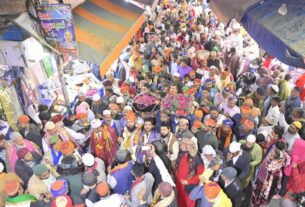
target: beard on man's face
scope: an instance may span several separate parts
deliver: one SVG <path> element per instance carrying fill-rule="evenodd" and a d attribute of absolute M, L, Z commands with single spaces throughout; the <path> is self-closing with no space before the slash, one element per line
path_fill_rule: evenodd
<path fill-rule="evenodd" d="M 129 132 L 133 132 L 136 128 L 135 125 L 131 127 L 127 126 L 127 128 Z"/>
<path fill-rule="evenodd" d="M 160 134 L 162 138 L 166 138 L 169 134 L 170 133 L 164 134 L 160 133 Z"/>

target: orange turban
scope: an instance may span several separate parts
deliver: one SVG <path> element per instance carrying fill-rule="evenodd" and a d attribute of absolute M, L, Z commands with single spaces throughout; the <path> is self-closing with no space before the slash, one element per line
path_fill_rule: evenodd
<path fill-rule="evenodd" d="M 30 119 L 27 115 L 21 115 L 18 120 L 19 122 L 20 123 L 25 124 L 29 123 Z"/>
<path fill-rule="evenodd" d="M 248 107 L 253 107 L 254 103 L 252 99 L 250 98 L 246 99 L 243 103 L 243 105 L 250 106 Z"/>
<path fill-rule="evenodd" d="M 75 145 L 70 141 L 66 141 L 68 142 L 64 142 L 62 145 L 61 150 L 62 154 L 66 156 L 67 155 L 72 155 L 75 149 Z"/>
<path fill-rule="evenodd" d="M 125 83 L 122 83 L 121 88 L 120 86 L 121 92 L 128 92 L 129 88 L 129 85 Z"/>
<path fill-rule="evenodd" d="M 253 121 L 248 119 L 246 119 L 243 124 L 249 127 L 250 128 L 254 129 L 255 126 Z"/>
<path fill-rule="evenodd" d="M 194 81 L 196 83 L 201 83 L 201 79 L 197 78 L 195 78 Z"/>
<path fill-rule="evenodd" d="M 162 72 L 162 67 L 160 66 L 155 66 L 153 69 L 153 70 L 155 73 L 159 73 Z"/>
<path fill-rule="evenodd" d="M 109 185 L 107 183 L 103 182 L 104 183 L 99 183 L 96 188 L 96 192 L 102 197 L 106 197 L 104 196 L 108 195 L 110 188 L 109 190 Z"/>
<path fill-rule="evenodd" d="M 191 70 L 189 74 L 191 76 L 192 75 L 196 75 L 195 71 L 193 70 Z"/>
<path fill-rule="evenodd" d="M 84 119 L 88 117 L 89 116 L 85 113 L 78 113 L 80 114 L 76 114 L 75 117 L 77 119 Z"/>
<path fill-rule="evenodd" d="M 205 184 L 204 188 L 205 190 L 205 194 L 207 198 L 207 199 L 211 199 L 211 200 L 216 198 L 220 192 L 221 190 L 220 186 L 215 182 L 210 182 L 206 184 Z"/>
<path fill-rule="evenodd" d="M 241 107 L 241 111 L 242 115 L 251 115 L 253 111 L 251 107 L 245 105 Z"/>
<path fill-rule="evenodd" d="M 229 88 L 230 91 L 233 91 L 234 89 L 235 88 L 233 83 L 229 83 L 229 85 L 228 83 L 226 87 Z"/>
<path fill-rule="evenodd" d="M 205 122 L 205 126 L 206 125 L 210 127 L 216 127 L 216 123 L 215 120 L 214 120 L 210 118 L 211 119 L 207 119 Z"/>
<path fill-rule="evenodd" d="M 192 127 L 199 129 L 202 128 L 203 124 L 199 121 L 197 120 L 196 119 L 193 123 Z"/>
<path fill-rule="evenodd" d="M 187 93 L 190 95 L 192 95 L 196 94 L 197 90 L 195 87 L 191 87 L 193 88 L 188 89 Z"/>
<path fill-rule="evenodd" d="M 14 196 L 18 191 L 20 187 L 20 183 L 19 183 L 16 181 L 9 181 L 6 183 L 5 190 L 6 194 L 10 196 Z"/>
<path fill-rule="evenodd" d="M 202 119 L 203 118 L 203 114 L 202 110 L 195 110 L 194 115 L 198 118 Z"/>
<path fill-rule="evenodd" d="M 164 56 L 169 56 L 170 53 L 174 51 L 173 48 L 165 48 L 163 51 Z"/>
<path fill-rule="evenodd" d="M 126 120 L 129 121 L 134 121 L 134 123 L 137 119 L 137 118 L 134 112 L 130 111 L 126 114 Z"/>

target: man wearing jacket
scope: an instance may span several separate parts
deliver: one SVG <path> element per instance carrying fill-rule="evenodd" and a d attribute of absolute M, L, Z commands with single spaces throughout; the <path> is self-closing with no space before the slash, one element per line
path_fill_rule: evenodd
<path fill-rule="evenodd" d="M 240 141 L 242 150 L 243 150 L 249 154 L 250 156 L 250 169 L 249 174 L 246 178 L 244 182 L 242 183 L 244 188 L 246 188 L 248 185 L 254 174 L 256 167 L 261 163 L 263 154 L 263 151 L 259 144 L 256 143 L 256 138 L 254 135 L 250 134 L 251 135 L 248 135 L 246 140 L 242 140 Z"/>
<path fill-rule="evenodd" d="M 33 176 L 30 179 L 28 183 L 28 192 L 32 195 L 38 200 L 44 200 L 42 201 L 50 200 L 51 198 L 50 190 L 51 186 L 56 180 L 55 176 L 51 173 L 47 166 L 43 164 L 40 164 L 35 166 L 33 170 L 34 172 Z"/>
<path fill-rule="evenodd" d="M 236 179 L 237 172 L 235 168 L 231 167 L 228 167 L 224 168 L 221 175 L 220 184 L 224 190 L 224 191 L 231 200 L 234 207 L 239 207 L 241 203 L 242 193 L 242 185 L 239 179 L 237 177 Z"/>
<path fill-rule="evenodd" d="M 237 176 L 241 182 L 244 182 L 249 173 L 250 165 L 250 158 L 248 154 L 243 150 L 241 148 L 241 144 L 237 142 L 232 142 L 229 147 L 223 151 L 223 153 L 225 160 L 225 166 L 229 167 L 233 167 L 235 168 L 237 172 Z"/>
<path fill-rule="evenodd" d="M 135 178 L 135 180 L 132 184 L 130 190 L 130 201 L 128 202 L 131 207 L 137 207 L 143 205 L 150 205 L 152 201 L 152 189 L 154 181 L 155 180 L 151 173 L 148 172 L 144 174 L 144 165 L 139 163 L 135 163 L 132 168 L 132 174 Z M 138 199 L 143 198 L 140 200 Z"/>
<path fill-rule="evenodd" d="M 117 163 L 117 165 L 111 168 L 111 166 L 108 166 L 107 171 L 108 171 L 107 182 L 112 189 L 113 189 L 114 193 L 122 194 L 122 195 L 126 193 L 129 190 L 133 180 L 133 177 L 131 173 L 133 163 L 130 161 L 128 159 L 129 154 L 127 150 L 118 150 L 115 156 L 115 159 Z"/>

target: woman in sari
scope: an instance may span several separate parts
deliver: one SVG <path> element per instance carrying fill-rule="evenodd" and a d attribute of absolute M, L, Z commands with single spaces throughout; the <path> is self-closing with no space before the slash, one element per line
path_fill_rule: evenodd
<path fill-rule="evenodd" d="M 266 156 L 262 163 L 261 163 L 254 189 L 253 194 L 252 201 L 253 207 L 268 206 L 271 199 L 277 192 L 281 187 L 282 174 L 282 170 L 285 165 L 286 158 L 286 154 L 283 146 L 277 143 L 270 151 Z"/>

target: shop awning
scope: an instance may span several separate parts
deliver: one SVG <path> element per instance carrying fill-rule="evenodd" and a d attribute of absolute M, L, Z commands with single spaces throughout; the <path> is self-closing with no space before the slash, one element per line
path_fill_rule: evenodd
<path fill-rule="evenodd" d="M 244 16 L 241 21 L 243 25 L 251 36 L 264 50 L 278 59 L 282 62 L 288 65 L 305 69 L 305 11 L 305 0 L 294 0 L 286 1 L 287 13 L 286 15 L 281 15 L 278 11 L 283 2 L 276 0 L 265 0 L 263 4 L 259 3 L 251 7 Z"/>
<path fill-rule="evenodd" d="M 104 75 L 111 65 L 119 56 L 121 52 L 128 44 L 132 38 L 145 21 L 144 10 L 134 5 L 123 0 L 87 0 L 85 3 L 73 10 L 76 36 L 78 42 L 79 58 L 86 61 L 100 65 L 101 74 Z"/>
<path fill-rule="evenodd" d="M 230 21 L 231 18 L 236 18 L 239 22 L 242 17 L 247 9 L 252 5 L 260 1 L 261 0 L 211 0 L 209 4 L 209 8 L 214 12 L 220 21 L 226 24 Z"/>

